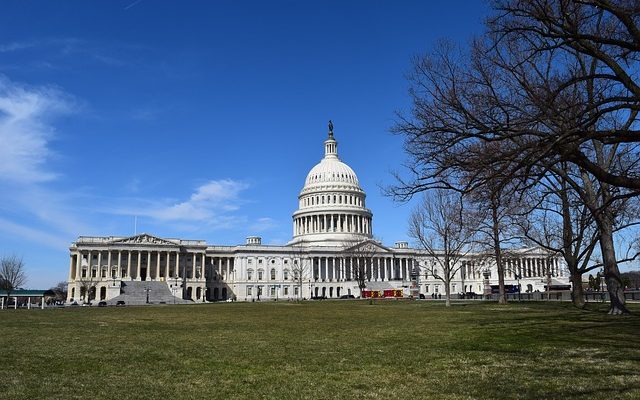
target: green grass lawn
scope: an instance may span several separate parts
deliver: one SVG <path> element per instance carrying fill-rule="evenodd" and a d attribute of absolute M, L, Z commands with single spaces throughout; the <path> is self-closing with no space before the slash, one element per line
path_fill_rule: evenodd
<path fill-rule="evenodd" d="M 409 398 L 458 399 L 539 398 L 576 399 L 640 399 L 640 316 L 610 317 L 604 314 L 606 307 L 580 311 L 567 304 L 549 303 L 512 304 L 502 307 L 492 303 L 455 304 L 447 310 L 442 303 L 383 301 L 371 305 L 366 301 L 328 301 L 296 303 L 224 303 L 211 305 L 0 311 L 0 399 L 228 399 L 289 399 L 312 398 L 402 399 Z M 640 306 L 630 309 L 640 315 Z"/>

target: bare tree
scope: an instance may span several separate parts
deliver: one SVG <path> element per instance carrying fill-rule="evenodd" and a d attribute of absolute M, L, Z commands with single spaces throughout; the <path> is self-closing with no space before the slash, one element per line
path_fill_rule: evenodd
<path fill-rule="evenodd" d="M 420 203 L 412 212 L 409 222 L 409 235 L 415 239 L 432 261 L 426 267 L 428 273 L 445 284 L 446 307 L 450 306 L 451 294 L 451 282 L 462 266 L 462 259 L 466 257 L 472 246 L 475 230 L 471 225 L 471 221 L 465 213 L 461 196 L 451 191 L 436 189 L 425 194 Z"/>
<path fill-rule="evenodd" d="M 637 24 L 640 8 L 635 2 L 548 0 L 527 1 L 507 0 L 497 3 L 498 15 L 489 25 L 491 31 L 473 43 L 471 54 L 467 55 L 449 46 L 442 46 L 432 54 L 415 60 L 411 92 L 414 102 L 413 118 L 401 117 L 395 131 L 405 136 L 405 147 L 411 158 L 409 167 L 413 177 L 402 179 L 392 193 L 402 199 L 432 187 L 452 187 L 468 192 L 496 181 L 506 187 L 505 178 L 513 184 L 512 194 L 533 184 L 550 172 L 562 174 L 556 167 L 564 161 L 578 167 L 577 179 L 563 176 L 576 190 L 598 227 L 605 277 L 611 300 L 610 313 L 626 313 L 613 240 L 616 201 L 640 195 L 640 135 L 636 122 L 640 104 L 634 72 L 638 66 Z M 487 153 L 481 143 L 495 144 Z"/>
<path fill-rule="evenodd" d="M 78 280 L 80 292 L 80 296 L 83 300 L 84 303 L 88 303 L 92 300 L 91 297 L 92 292 L 94 291 L 99 281 L 96 270 L 87 269 L 87 274 Z M 94 271 L 96 271 L 96 276 L 94 276 Z M 94 293 L 94 296 L 97 296 L 97 293 Z"/>
<path fill-rule="evenodd" d="M 62 302 L 66 301 L 67 296 L 68 292 L 68 283 L 64 281 L 60 281 L 62 282 L 59 282 L 54 286 L 49 289 L 54 292 L 56 301 L 62 301 Z"/>
<path fill-rule="evenodd" d="M 343 243 L 345 257 L 348 261 L 347 269 L 347 273 L 351 275 L 358 285 L 361 296 L 367 285 L 367 282 L 371 281 L 373 274 L 373 259 L 378 252 L 378 247 L 373 239 L 363 239 L 359 237 L 347 242 Z"/>
<path fill-rule="evenodd" d="M 581 119 L 565 127 L 562 132 L 531 126 L 539 145 L 547 136 L 547 149 L 551 144 L 556 150 L 547 151 L 548 155 L 574 163 L 602 182 L 615 186 L 640 190 L 640 176 L 637 144 L 640 140 L 640 133 L 636 123 L 624 124 L 614 127 L 605 121 L 625 119 L 634 122 L 640 109 L 640 86 L 637 73 L 640 60 L 640 5 L 637 1 L 619 0 L 539 0 L 533 1 L 511 0 L 500 0 L 495 2 L 496 16 L 490 20 L 489 26 L 494 44 L 518 50 L 518 60 L 538 60 L 542 57 L 553 59 L 553 67 L 548 71 L 537 69 L 529 70 L 542 76 L 550 71 L 559 82 L 552 94 L 556 98 L 571 94 L 576 88 L 586 84 L 597 90 L 597 101 L 588 103 Z M 636 160 L 632 168 L 614 169 L 607 168 L 594 160 L 581 144 L 597 141 L 600 145 L 618 145 L 619 150 L 629 151 Z M 586 73 L 574 74 L 577 60 L 587 60 L 585 65 L 590 66 Z M 530 85 L 527 89 L 535 91 L 537 85 Z M 530 68 L 533 63 L 527 62 L 523 67 Z M 550 102 L 550 106 L 556 106 L 557 102 Z M 504 66 L 514 67 L 512 62 Z"/>
<path fill-rule="evenodd" d="M 523 215 L 515 219 L 515 223 L 526 240 L 555 254 L 561 254 L 567 264 L 572 285 L 572 301 L 575 306 L 581 308 L 585 306 L 582 282 L 582 275 L 598 267 L 590 262 L 597 245 L 599 237 L 597 228 L 589 210 L 579 199 L 566 181 L 556 175 L 547 175 L 540 180 L 539 184 L 528 191 L 525 198 L 532 208 Z M 565 164 L 559 168 L 566 169 L 570 167 Z M 548 280 L 552 278 L 547 270 Z"/>
<path fill-rule="evenodd" d="M 3 289 L 7 293 L 7 300 L 13 291 L 23 286 L 27 282 L 27 277 L 24 268 L 24 263 L 22 259 L 14 255 L 2 257 L 0 260 L 0 289 Z M 7 306 L 8 308 L 8 301 Z"/>
<path fill-rule="evenodd" d="M 292 260 L 291 273 L 292 271 L 292 277 L 294 284 L 298 289 L 297 299 L 300 300 L 302 297 L 304 283 L 310 281 L 310 266 L 306 259 L 307 259 L 307 253 L 302 245 L 293 245 L 291 248 L 291 252 L 290 256 Z"/>

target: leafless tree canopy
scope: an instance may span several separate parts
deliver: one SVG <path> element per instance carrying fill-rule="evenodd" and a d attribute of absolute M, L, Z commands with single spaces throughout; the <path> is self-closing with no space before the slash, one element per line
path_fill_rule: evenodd
<path fill-rule="evenodd" d="M 365 289 L 367 284 L 372 279 L 372 273 L 373 259 L 377 254 L 379 249 L 372 239 L 365 239 L 363 240 L 358 237 L 354 237 L 354 240 L 345 242 L 343 245 L 344 250 L 343 251 L 348 264 L 347 267 L 353 278 L 357 283 L 361 293 Z"/>
<path fill-rule="evenodd" d="M 6 291 L 8 296 L 15 290 L 23 286 L 27 282 L 27 277 L 24 268 L 24 264 L 22 259 L 14 255 L 10 256 L 6 256 L 0 259 L 0 289 Z"/>
<path fill-rule="evenodd" d="M 473 42 L 468 53 L 449 43 L 442 43 L 433 53 L 414 59 L 414 70 L 410 76 L 414 107 L 411 117 L 401 116 L 395 131 L 405 136 L 411 174 L 392 190 L 393 194 L 405 198 L 429 187 L 480 184 L 487 178 L 462 182 L 455 179 L 479 163 L 494 166 L 491 170 L 512 176 L 532 174 L 531 169 L 564 160 L 577 164 L 605 183 L 640 190 L 639 154 L 637 144 L 640 139 L 636 119 L 640 98 L 637 81 L 638 45 L 637 29 L 639 14 L 637 2 L 625 2 L 549 0 L 519 1 L 496 2 L 496 16 L 489 22 L 487 34 Z M 593 140 L 605 146 L 617 144 L 620 164 L 606 169 L 593 160 L 591 152 Z M 490 157 L 482 153 L 484 142 L 500 142 Z M 598 93 L 592 102 L 584 93 Z"/>
<path fill-rule="evenodd" d="M 55 293 L 55 299 L 58 301 L 66 301 L 68 290 L 68 283 L 64 281 L 60 281 L 62 282 L 59 282 L 54 286 L 50 289 Z"/>
<path fill-rule="evenodd" d="M 308 281 L 310 278 L 310 266 L 306 259 L 307 258 L 307 254 L 303 246 L 295 245 L 290 248 L 292 249 L 291 253 L 292 265 L 291 264 L 292 279 L 294 283 L 298 289 L 298 298 L 302 297 L 303 287 L 303 283 Z"/>
<path fill-rule="evenodd" d="M 488 21 L 486 33 L 472 42 L 466 51 L 450 43 L 443 43 L 428 55 L 414 58 L 410 92 L 414 105 L 411 115 L 400 115 L 394 132 L 404 136 L 408 159 L 409 176 L 398 175 L 398 185 L 390 189 L 391 194 L 404 201 L 419 192 L 435 188 L 451 188 L 468 194 L 479 191 L 519 195 L 537 185 L 550 174 L 560 177 L 583 203 L 597 227 L 607 284 L 612 300 L 612 313 L 626 312 L 613 241 L 617 209 L 629 199 L 640 195 L 640 135 L 637 118 L 640 107 L 640 87 L 638 81 L 640 38 L 640 2 L 627 0 L 499 0 L 494 3 L 494 16 Z"/>
<path fill-rule="evenodd" d="M 432 261 L 425 266 L 427 272 L 444 283 L 446 299 L 446 305 L 450 306 L 451 292 L 450 283 L 462 266 L 461 260 L 466 256 L 471 249 L 475 232 L 473 220 L 465 213 L 461 195 L 441 189 L 432 191 L 424 196 L 421 202 L 412 212 L 409 222 L 409 235 L 415 239 Z"/>

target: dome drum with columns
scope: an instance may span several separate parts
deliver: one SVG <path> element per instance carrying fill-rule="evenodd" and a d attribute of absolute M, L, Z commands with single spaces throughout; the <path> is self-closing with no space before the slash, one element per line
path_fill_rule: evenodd
<path fill-rule="evenodd" d="M 306 178 L 304 186 L 299 195 L 299 208 L 293 215 L 293 240 L 288 244 L 343 246 L 348 243 L 361 241 L 372 238 L 372 212 L 365 207 L 366 194 L 360 186 L 355 172 L 338 158 L 337 143 L 333 135 L 332 124 L 330 124 L 329 136 L 324 143 L 325 154 L 323 159 L 311 169 Z"/>

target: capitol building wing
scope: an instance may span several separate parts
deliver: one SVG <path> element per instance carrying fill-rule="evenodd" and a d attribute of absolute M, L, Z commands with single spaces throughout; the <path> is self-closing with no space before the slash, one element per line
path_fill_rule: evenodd
<path fill-rule="evenodd" d="M 397 242 L 390 248 L 373 239 L 373 214 L 366 206 L 366 197 L 355 172 L 338 157 L 338 145 L 331 125 L 328 136 L 324 143 L 324 156 L 308 173 L 298 197 L 298 208 L 293 214 L 292 240 L 283 246 L 263 245 L 259 236 L 249 236 L 244 244 L 234 246 L 208 245 L 205 241 L 161 238 L 146 233 L 130 237 L 94 237 L 80 236 L 70 247 L 70 256 L 68 301 L 105 301 L 112 304 L 185 303 L 225 300 L 252 301 L 322 297 L 335 299 L 346 295 L 361 296 L 358 273 L 362 273 L 368 291 L 391 291 L 404 297 L 422 295 L 433 297 L 445 293 L 443 282 L 428 273 L 433 262 L 422 250 L 410 248 L 407 242 Z M 523 292 L 544 291 L 552 276 L 556 285 L 568 285 L 566 268 L 558 257 L 535 248 L 512 251 L 505 262 L 505 282 L 509 285 L 520 284 Z M 451 285 L 451 293 L 482 293 L 497 282 L 496 265 L 470 254 L 462 263 Z"/>

